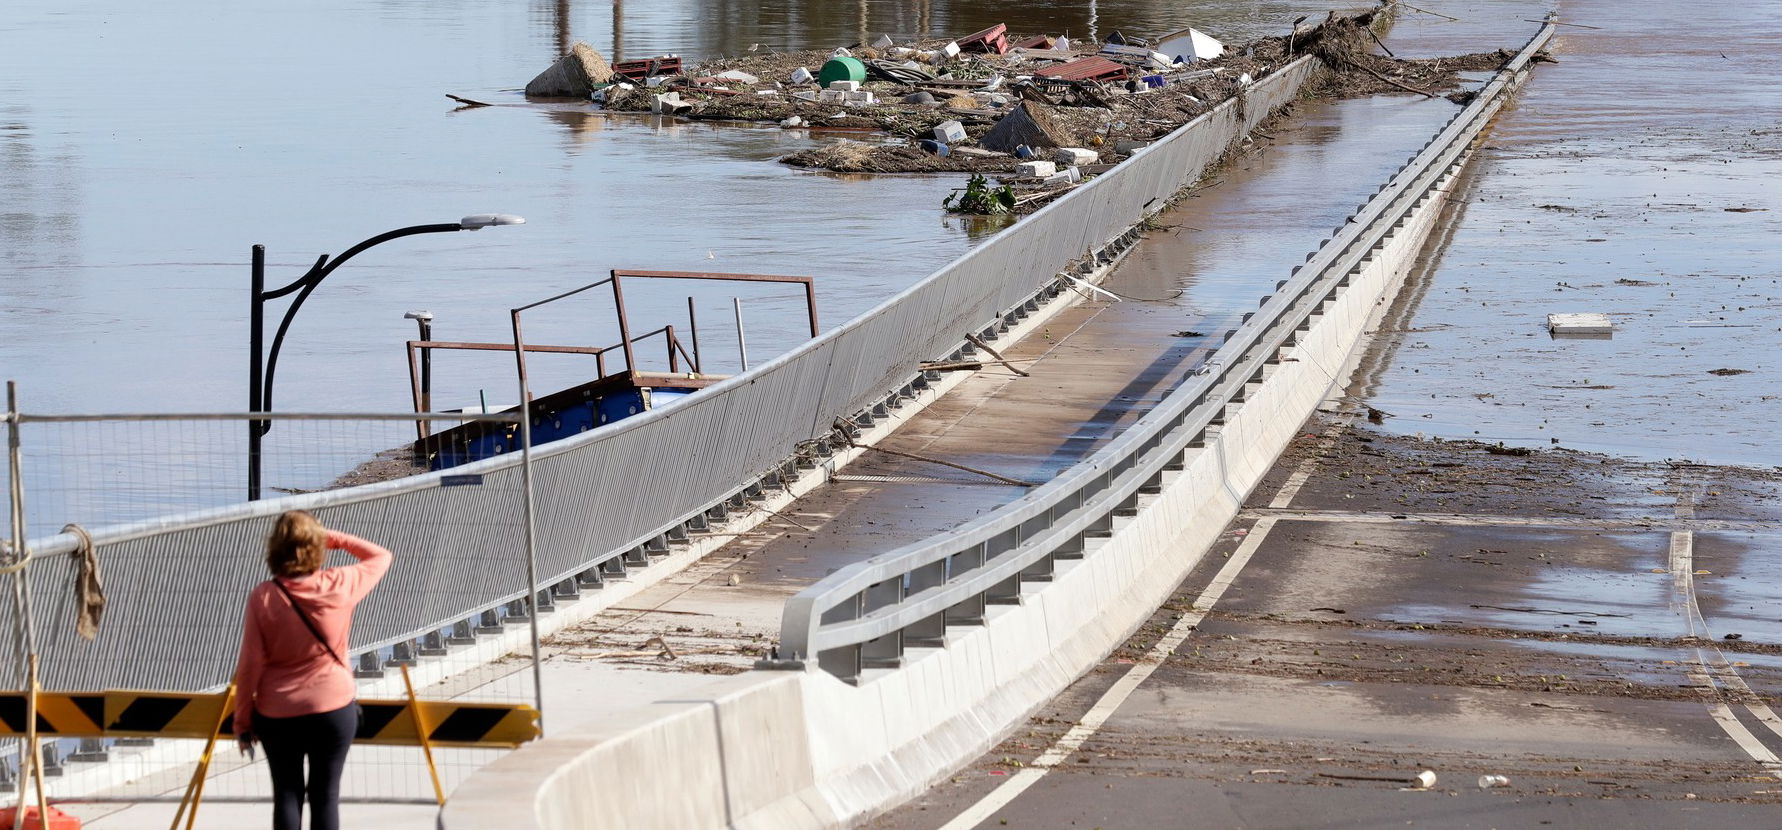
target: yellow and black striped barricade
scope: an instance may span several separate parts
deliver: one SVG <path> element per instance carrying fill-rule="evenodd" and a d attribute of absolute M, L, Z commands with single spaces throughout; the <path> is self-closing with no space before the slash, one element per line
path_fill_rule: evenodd
<path fill-rule="evenodd" d="M 208 739 L 219 721 L 224 694 L 127 690 L 109 690 L 102 692 L 39 692 L 37 730 L 41 737 L 128 737 Z M 538 737 L 538 712 L 527 704 L 439 701 L 420 701 L 422 722 L 429 724 L 429 739 L 435 747 L 515 747 Z M 408 699 L 367 699 L 359 701 L 365 716 L 354 743 L 413 746 L 421 744 Z M 0 692 L 0 738 L 25 735 L 26 694 L 22 691 Z M 233 734 L 232 714 L 223 717 L 216 735 L 227 738 Z"/>

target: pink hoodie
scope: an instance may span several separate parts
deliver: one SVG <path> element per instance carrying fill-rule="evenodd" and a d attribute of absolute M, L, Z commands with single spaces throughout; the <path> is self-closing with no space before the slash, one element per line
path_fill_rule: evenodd
<path fill-rule="evenodd" d="M 356 688 L 351 670 L 322 646 L 272 579 L 258 584 L 248 597 L 238 669 L 234 730 L 237 735 L 251 733 L 253 713 L 279 718 L 334 711 L 355 700 Z M 356 565 L 321 570 L 306 576 L 282 580 L 318 630 L 344 661 L 355 606 L 373 589 L 391 565 L 392 555 L 387 549 L 351 534 L 328 530 L 326 548 L 343 550 L 360 560 Z"/>

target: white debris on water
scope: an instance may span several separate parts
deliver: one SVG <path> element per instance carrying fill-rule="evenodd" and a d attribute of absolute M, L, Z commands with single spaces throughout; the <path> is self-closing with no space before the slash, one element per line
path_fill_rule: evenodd
<path fill-rule="evenodd" d="M 1606 314 L 1598 313 L 1556 313 L 1547 315 L 1547 326 L 1553 335 L 1612 335 L 1614 330 L 1612 322 Z"/>

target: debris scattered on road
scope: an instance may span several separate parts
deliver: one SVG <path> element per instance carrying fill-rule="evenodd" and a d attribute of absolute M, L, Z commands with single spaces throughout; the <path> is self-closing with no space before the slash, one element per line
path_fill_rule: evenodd
<path fill-rule="evenodd" d="M 1393 783 L 1408 784 L 1419 789 L 1427 789 L 1434 786 L 1437 780 L 1436 774 L 1430 770 L 1423 770 L 1414 776 L 1369 774 L 1329 773 L 1322 772 L 1316 773 L 1318 777 L 1341 780 L 1375 781 Z"/>
<path fill-rule="evenodd" d="M 1476 783 L 1479 789 L 1501 788 L 1509 786 L 1509 780 L 1506 776 L 1493 774 L 1480 775 Z"/>

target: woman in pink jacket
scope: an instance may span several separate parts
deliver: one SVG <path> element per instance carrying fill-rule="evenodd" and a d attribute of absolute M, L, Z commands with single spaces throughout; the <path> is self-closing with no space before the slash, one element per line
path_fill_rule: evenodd
<path fill-rule="evenodd" d="M 353 610 L 387 572 L 393 555 L 385 548 L 353 535 L 324 528 L 313 515 L 296 509 L 280 516 L 267 543 L 266 561 L 273 578 L 257 585 L 248 596 L 238 670 L 234 731 L 244 751 L 249 751 L 257 738 L 264 746 L 274 787 L 274 830 L 298 830 L 306 791 L 310 808 L 312 830 L 337 830 L 339 784 L 346 756 L 361 720 L 353 675 L 346 660 Z M 344 550 L 359 560 L 354 566 L 323 569 L 329 548 Z M 309 766 L 306 786 L 304 770 L 305 758 Z"/>

